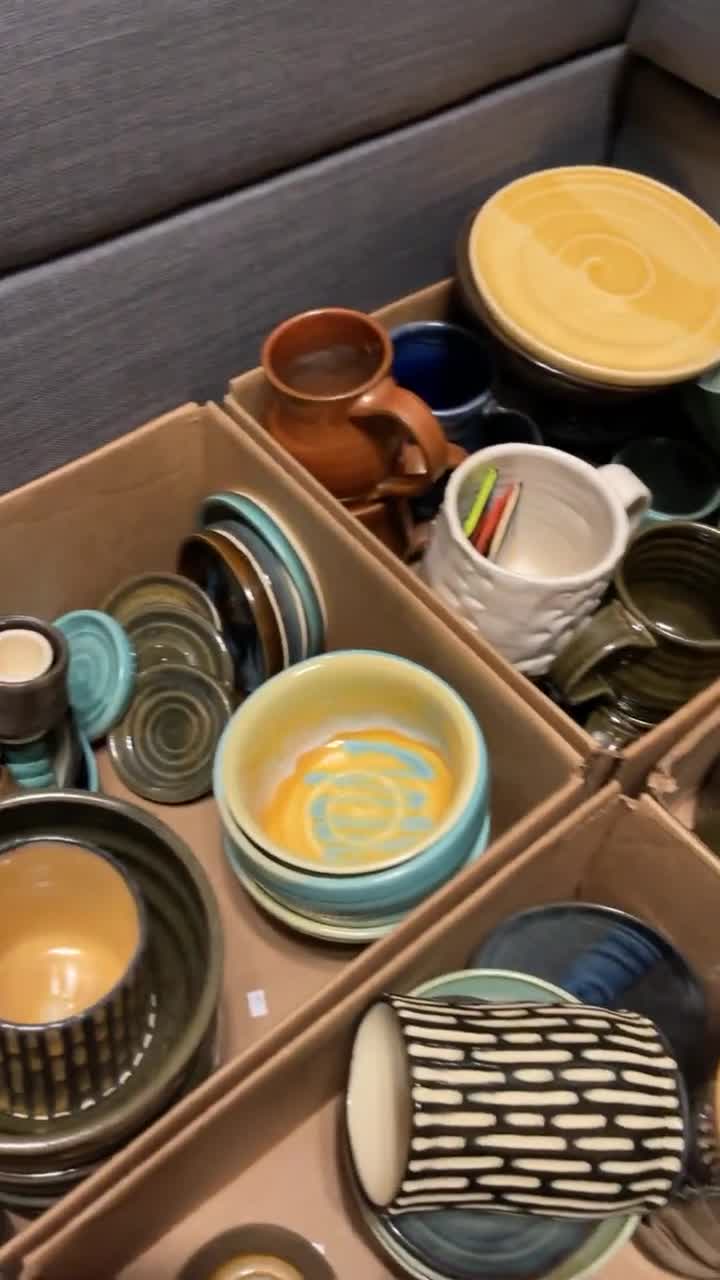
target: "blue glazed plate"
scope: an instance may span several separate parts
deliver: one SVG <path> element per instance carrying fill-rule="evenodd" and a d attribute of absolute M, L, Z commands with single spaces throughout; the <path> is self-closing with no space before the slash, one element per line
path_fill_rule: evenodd
<path fill-rule="evenodd" d="M 279 559 L 289 574 L 301 599 L 307 623 L 309 642 L 308 657 L 324 652 L 326 621 L 321 591 L 311 566 L 298 550 L 289 532 L 284 529 L 277 516 L 258 499 L 233 491 L 224 491 L 209 496 L 202 503 L 199 514 L 200 527 L 207 527 L 221 521 L 231 519 L 239 522 L 258 534 Z"/>
<path fill-rule="evenodd" d="M 594 1271 L 630 1238 L 637 1224 L 638 1217 L 614 1218 L 598 1223 L 469 1210 L 447 1210 L 394 1216 L 375 1212 L 362 1198 L 353 1177 L 350 1181 L 365 1220 L 379 1244 L 408 1274 L 421 1280 L 515 1280 L 579 1280 Z M 545 1004 L 559 999 L 575 1003 L 574 999 L 552 984 L 520 973 L 497 970 L 466 970 L 423 983 L 410 994 L 423 997 L 477 999 L 498 1002 L 530 999 Z"/>
<path fill-rule="evenodd" d="M 509 916 L 476 947 L 467 962 L 474 967 L 511 968 L 554 983 L 579 997 L 584 1003 L 633 1010 L 650 1018 L 665 1033 L 685 1074 L 697 1084 L 705 1073 L 706 1007 L 702 983 L 679 951 L 667 938 L 643 921 L 614 908 L 592 903 L 568 902 L 543 905 Z"/>

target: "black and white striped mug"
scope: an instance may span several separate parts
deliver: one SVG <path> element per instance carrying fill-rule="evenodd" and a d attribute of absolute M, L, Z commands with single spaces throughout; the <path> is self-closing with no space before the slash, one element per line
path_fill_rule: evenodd
<path fill-rule="evenodd" d="M 585 1218 L 647 1212 L 665 1204 L 683 1182 L 689 1144 L 687 1101 L 679 1067 L 654 1023 L 641 1014 L 581 1005 L 451 1003 L 386 995 L 366 1013 L 357 1031 L 352 1053 L 346 1104 L 347 1135 L 353 1168 L 363 1193 L 374 1206 L 393 1213 L 459 1208 Z"/>

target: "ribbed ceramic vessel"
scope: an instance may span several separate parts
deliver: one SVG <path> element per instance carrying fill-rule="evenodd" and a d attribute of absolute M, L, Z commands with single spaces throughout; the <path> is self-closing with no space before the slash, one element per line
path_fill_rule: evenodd
<path fill-rule="evenodd" d="M 29 841 L 0 855 L 0 871 L 14 873 L 7 861 L 12 858 L 21 878 L 20 892 L 27 900 L 28 911 L 44 923 L 49 909 L 55 932 L 52 943 L 65 942 L 74 953 L 72 964 L 64 967 L 60 955 L 53 957 L 52 970 L 39 973 L 42 1007 L 55 1013 L 73 1004 L 72 980 L 82 982 L 82 969 L 108 956 L 108 934 L 119 928 L 130 947 L 117 961 L 118 979 L 88 1007 L 61 1018 L 40 1022 L 21 1022 L 0 1016 L 0 1125 L 3 1116 L 44 1120 L 70 1115 L 93 1105 L 119 1087 L 135 1070 L 151 1038 L 155 1021 L 155 998 L 145 960 L 147 932 L 145 908 L 134 886 L 100 849 L 65 840 Z M 61 883 L 62 901 L 53 892 L 53 884 L 71 876 L 93 885 L 89 892 L 104 894 L 105 910 L 125 918 L 103 920 L 103 901 L 88 904 L 97 922 L 96 932 L 85 937 L 80 948 L 72 919 L 72 901 Z M 25 938 L 24 963 L 11 990 L 17 995 L 20 984 L 26 992 L 39 980 L 31 967 L 29 950 L 36 938 Z M 7 970 L 17 952 L 1 956 L 5 971 L 0 988 L 4 998 L 7 991 Z M 38 893 L 31 897 L 32 881 L 24 873 L 31 861 L 31 875 L 41 880 Z M 0 880 L 10 910 L 14 903 L 4 873 Z M 39 900 L 44 890 L 46 906 Z M 7 945 L 8 927 L 2 941 Z"/>
<path fill-rule="evenodd" d="M 8 798 L 0 804 L 0 851 L 19 840 L 62 835 L 104 848 L 134 882 L 146 906 L 148 967 L 157 1001 L 154 1033 L 137 1067 L 123 1084 L 95 1105 L 53 1120 L 13 1118 L 0 1124 L 0 1204 L 25 1212 L 38 1212 L 144 1128 L 193 1083 L 199 1083 L 214 1065 L 214 1043 L 222 974 L 222 936 L 217 904 L 204 871 L 184 842 L 159 820 L 135 807 L 103 795 L 58 790 Z"/>
<path fill-rule="evenodd" d="M 579 1005 L 445 1003 L 387 995 L 367 1012 L 357 1033 L 351 1061 L 347 1109 L 349 1141 L 356 1175 L 369 1201 L 393 1214 L 452 1207 L 594 1219 L 663 1207 L 683 1179 L 689 1144 L 684 1086 L 677 1064 L 653 1022 L 641 1015 Z"/>

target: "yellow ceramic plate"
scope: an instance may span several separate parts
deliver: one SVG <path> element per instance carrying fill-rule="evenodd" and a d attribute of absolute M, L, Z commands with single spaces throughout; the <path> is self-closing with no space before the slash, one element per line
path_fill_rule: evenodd
<path fill-rule="evenodd" d="M 582 379 L 624 385 L 665 385 L 696 376 L 720 359 L 720 226 L 693 203 L 670 188 L 640 174 L 598 166 L 578 166 L 541 171 L 510 183 L 487 201 L 474 220 L 469 239 L 470 268 L 477 288 L 497 324 L 527 351 Z"/>

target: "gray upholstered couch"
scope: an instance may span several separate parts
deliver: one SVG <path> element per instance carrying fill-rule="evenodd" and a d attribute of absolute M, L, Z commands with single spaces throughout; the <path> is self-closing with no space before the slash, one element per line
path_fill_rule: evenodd
<path fill-rule="evenodd" d="M 10 488 L 109 439 L 187 398 L 221 397 L 228 377 L 255 362 L 261 336 L 285 314 L 333 301 L 369 309 L 447 272 L 456 230 L 464 214 L 510 176 L 552 163 L 613 161 L 659 175 L 720 213 L 720 0 L 428 0 L 32 0 L 1 0 L 0 218 L 0 431 L 3 488 Z"/>

